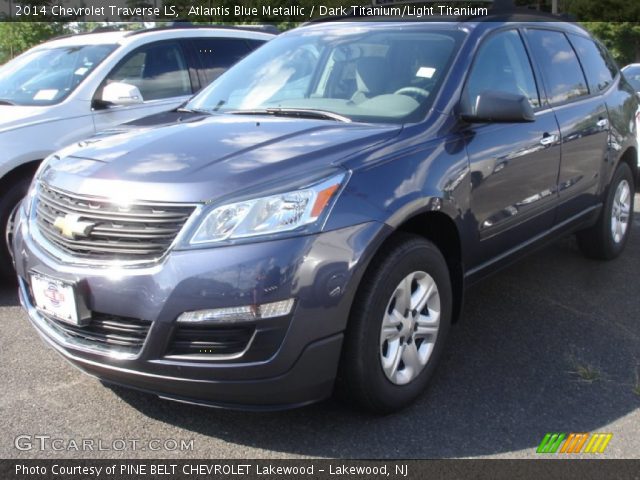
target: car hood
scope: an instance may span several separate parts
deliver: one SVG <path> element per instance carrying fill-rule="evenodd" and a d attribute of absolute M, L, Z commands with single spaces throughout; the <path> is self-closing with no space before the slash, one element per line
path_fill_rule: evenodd
<path fill-rule="evenodd" d="M 101 135 L 58 152 L 61 159 L 44 172 L 43 177 L 47 183 L 75 193 L 108 197 L 125 196 L 143 200 L 186 202 L 202 202 L 239 194 L 260 194 L 254 187 L 258 185 L 270 186 L 293 184 L 325 174 L 347 159 L 395 136 L 403 128 L 398 125 L 349 124 L 330 121 L 242 115 L 219 115 L 209 116 L 171 113 L 156 117 L 153 127 L 140 122 L 120 127 L 109 135 Z"/>
<path fill-rule="evenodd" d="M 50 116 L 52 108 L 40 106 L 24 106 L 0 105 L 0 133 L 1 133 L 51 120 Z"/>

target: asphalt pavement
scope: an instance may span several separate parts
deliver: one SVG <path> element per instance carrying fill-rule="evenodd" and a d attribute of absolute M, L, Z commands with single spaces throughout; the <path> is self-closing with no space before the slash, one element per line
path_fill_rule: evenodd
<path fill-rule="evenodd" d="M 561 240 L 486 280 L 468 293 L 464 317 L 452 330 L 446 353 L 429 389 L 414 406 L 398 414 L 382 417 L 365 414 L 334 400 L 292 411 L 275 413 L 253 413 L 225 411 L 171 402 L 123 388 L 109 388 L 78 371 L 43 344 L 19 307 L 14 286 L 0 287 L 0 389 L 0 458 L 146 457 L 249 458 L 320 457 L 352 458 L 536 457 L 535 449 L 546 432 L 604 432 L 614 434 L 602 458 L 640 458 L 640 214 L 636 216 L 626 253 L 611 263 L 583 259 L 573 238 Z M 94 451 L 81 451 L 84 440 L 93 441 Z M 182 442 L 189 451 L 174 448 Z"/>

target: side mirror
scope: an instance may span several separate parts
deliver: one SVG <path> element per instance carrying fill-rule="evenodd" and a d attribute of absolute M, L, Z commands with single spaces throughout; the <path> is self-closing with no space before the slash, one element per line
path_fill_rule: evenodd
<path fill-rule="evenodd" d="M 101 100 L 105 105 L 111 105 L 122 106 L 139 104 L 143 103 L 143 98 L 138 87 L 130 84 L 118 82 L 114 82 L 106 85 L 103 89 Z"/>
<path fill-rule="evenodd" d="M 472 123 L 522 123 L 535 121 L 535 115 L 531 106 L 527 98 L 523 95 L 521 95 L 498 91 L 487 90 L 482 92 L 475 98 L 475 105 L 470 105 L 468 100 L 463 100 L 460 105 L 460 115 L 463 120 Z"/>

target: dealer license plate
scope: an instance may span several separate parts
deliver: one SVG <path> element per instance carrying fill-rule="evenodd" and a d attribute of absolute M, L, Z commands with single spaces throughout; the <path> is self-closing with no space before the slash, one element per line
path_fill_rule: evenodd
<path fill-rule="evenodd" d="M 36 307 L 39 310 L 62 321 L 77 325 L 79 324 L 79 318 L 74 289 L 73 285 L 41 274 L 33 274 L 31 277 L 31 285 Z"/>

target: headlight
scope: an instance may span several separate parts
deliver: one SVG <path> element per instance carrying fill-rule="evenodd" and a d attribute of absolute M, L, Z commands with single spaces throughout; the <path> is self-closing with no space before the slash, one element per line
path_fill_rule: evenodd
<path fill-rule="evenodd" d="M 227 240 L 275 234 L 294 230 L 317 222 L 328 211 L 345 179 L 347 173 L 340 173 L 316 184 L 299 190 L 229 204 L 217 207 L 205 216 L 189 242 L 194 245 L 219 242 Z"/>

